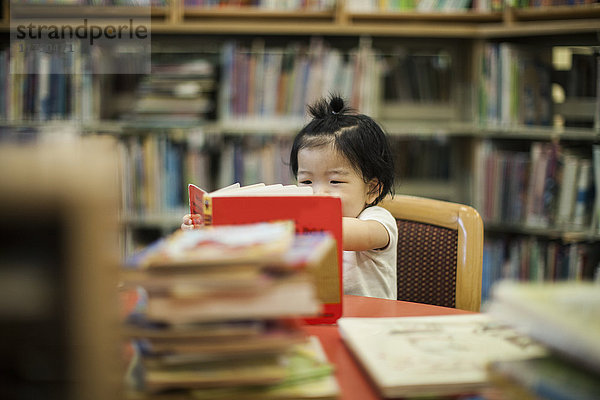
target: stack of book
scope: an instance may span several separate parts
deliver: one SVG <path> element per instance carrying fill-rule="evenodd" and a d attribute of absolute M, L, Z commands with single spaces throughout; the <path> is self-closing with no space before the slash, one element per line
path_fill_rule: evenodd
<path fill-rule="evenodd" d="M 151 73 L 142 80 L 138 88 L 137 98 L 133 107 L 132 114 L 132 120 L 177 123 L 197 124 L 211 118 L 214 111 L 214 101 L 215 75 L 214 66 L 210 60 L 200 57 L 185 59 L 178 55 L 172 57 L 167 54 L 151 64 Z"/>
<path fill-rule="evenodd" d="M 489 313 L 497 319 L 512 325 L 517 330 L 546 345 L 549 351 L 546 356 L 516 361 L 498 361 L 490 364 L 488 368 L 491 379 L 500 389 L 512 398 L 577 399 L 600 399 L 600 316 L 600 285 L 589 282 L 533 283 L 521 283 L 505 281 L 493 287 L 492 299 L 488 306 Z"/>
<path fill-rule="evenodd" d="M 150 246 L 134 256 L 122 274 L 123 283 L 142 292 L 134 312 L 127 317 L 124 331 L 127 339 L 132 340 L 137 351 L 129 369 L 128 378 L 134 398 L 161 398 L 165 395 L 200 398 L 302 398 L 306 397 L 331 398 L 338 394 L 338 386 L 318 340 L 305 334 L 301 326 L 302 318 L 316 315 L 321 307 L 312 273 L 335 247 L 335 242 L 329 234 L 296 234 L 293 221 L 280 221 L 251 224 L 215 226 L 197 230 L 178 231 Z"/>

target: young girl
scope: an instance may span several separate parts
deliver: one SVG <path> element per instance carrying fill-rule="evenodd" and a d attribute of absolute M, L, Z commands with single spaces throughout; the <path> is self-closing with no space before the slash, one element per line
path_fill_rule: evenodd
<path fill-rule="evenodd" d="M 343 285 L 345 294 L 358 295 L 391 299 L 396 299 L 396 266 L 397 226 L 395 218 L 385 209 L 376 205 L 385 197 L 392 192 L 394 176 L 393 159 L 386 135 L 372 118 L 354 112 L 345 106 L 343 99 L 338 96 L 331 96 L 330 101 L 321 99 L 308 108 L 313 119 L 296 135 L 290 154 L 290 167 L 300 186 L 311 186 L 315 194 L 327 194 L 341 197 L 343 221 Z M 202 222 L 189 214 L 183 217 L 182 229 L 192 229 L 192 217 L 196 224 Z"/>
<path fill-rule="evenodd" d="M 337 96 L 331 96 L 330 101 L 319 100 L 308 109 L 313 119 L 295 137 L 290 156 L 290 166 L 300 185 L 311 185 L 315 194 L 329 194 L 341 197 L 343 221 L 343 262 L 344 294 L 396 299 L 396 267 L 397 227 L 395 218 L 386 210 L 376 205 L 393 190 L 394 171 L 393 160 L 388 140 L 384 132 L 372 118 L 354 112 L 345 106 L 343 99 Z"/>

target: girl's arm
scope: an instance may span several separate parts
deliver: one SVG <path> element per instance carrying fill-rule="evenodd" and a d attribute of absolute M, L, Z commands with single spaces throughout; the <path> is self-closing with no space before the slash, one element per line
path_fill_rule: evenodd
<path fill-rule="evenodd" d="M 375 220 L 360 220 L 356 218 L 348 217 L 343 217 L 342 225 L 343 231 L 343 250 L 359 251 L 384 248 L 389 242 L 389 235 L 387 229 L 379 222 Z"/>

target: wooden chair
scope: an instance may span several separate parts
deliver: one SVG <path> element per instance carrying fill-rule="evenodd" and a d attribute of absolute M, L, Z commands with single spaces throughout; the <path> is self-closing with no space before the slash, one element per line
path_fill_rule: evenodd
<path fill-rule="evenodd" d="M 386 198 L 380 205 L 390 211 L 398 223 L 398 264 L 397 286 L 398 300 L 416 302 L 474 311 L 479 311 L 481 298 L 483 239 L 483 224 L 481 216 L 474 208 L 466 205 L 414 196 L 397 195 L 392 198 Z"/>

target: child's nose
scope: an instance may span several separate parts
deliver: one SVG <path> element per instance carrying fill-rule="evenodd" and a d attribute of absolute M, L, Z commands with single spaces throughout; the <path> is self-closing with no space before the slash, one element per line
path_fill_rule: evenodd
<path fill-rule="evenodd" d="M 327 185 L 316 184 L 315 186 L 313 183 L 313 190 L 314 194 L 319 195 L 325 195 L 329 194 L 329 189 Z"/>

